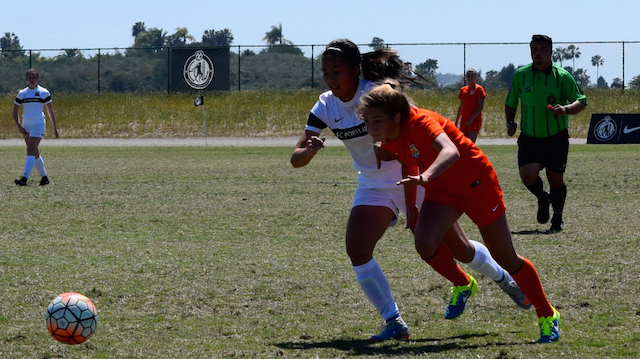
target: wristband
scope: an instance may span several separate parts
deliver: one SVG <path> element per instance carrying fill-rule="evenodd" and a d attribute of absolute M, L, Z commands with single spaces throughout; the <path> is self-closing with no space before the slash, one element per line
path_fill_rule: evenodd
<path fill-rule="evenodd" d="M 507 128 L 511 127 L 513 125 L 517 123 L 513 122 L 508 122 L 506 126 L 507 126 Z"/>
<path fill-rule="evenodd" d="M 566 115 L 569 115 L 569 110 L 568 106 L 563 106 L 564 110 Z"/>

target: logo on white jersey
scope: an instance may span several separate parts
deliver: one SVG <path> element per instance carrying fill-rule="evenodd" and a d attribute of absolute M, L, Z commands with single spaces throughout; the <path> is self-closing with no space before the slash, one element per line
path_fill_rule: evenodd
<path fill-rule="evenodd" d="M 186 83 L 191 87 L 198 90 L 205 89 L 210 84 L 213 79 L 215 70 L 214 69 L 214 65 L 210 58 L 202 50 L 198 50 L 186 60 L 183 73 Z"/>

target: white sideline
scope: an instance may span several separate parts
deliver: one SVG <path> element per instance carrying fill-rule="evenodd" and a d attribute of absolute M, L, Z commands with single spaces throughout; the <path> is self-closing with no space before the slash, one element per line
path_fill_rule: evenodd
<path fill-rule="evenodd" d="M 132 139 L 116 138 L 74 139 L 50 139 L 46 138 L 41 142 L 41 146 L 60 147 L 141 147 L 205 147 L 205 137 L 194 137 L 192 138 L 136 138 Z M 208 137 L 206 141 L 207 146 L 214 147 L 294 147 L 300 137 L 257 137 L 253 138 L 239 137 Z M 490 139 L 480 138 L 476 141 L 479 146 L 486 145 L 516 145 L 517 138 L 510 138 Z M 9 146 L 25 146 L 24 139 L 4 139 L 0 141 L 0 147 Z M 334 137 L 329 137 L 324 144 L 327 146 L 342 146 L 342 142 Z M 586 144 L 586 139 L 580 138 L 570 138 L 570 144 Z"/>

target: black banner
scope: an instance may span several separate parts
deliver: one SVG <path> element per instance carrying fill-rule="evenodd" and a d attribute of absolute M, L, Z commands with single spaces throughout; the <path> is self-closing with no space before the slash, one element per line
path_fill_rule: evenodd
<path fill-rule="evenodd" d="M 181 48 L 170 48 L 170 79 L 169 92 L 191 92 L 201 90 L 224 90 L 228 91 L 230 88 L 230 47 L 196 48 Z"/>
<path fill-rule="evenodd" d="M 587 141 L 588 144 L 619 144 L 640 143 L 640 114 L 592 114 L 590 126 Z"/>

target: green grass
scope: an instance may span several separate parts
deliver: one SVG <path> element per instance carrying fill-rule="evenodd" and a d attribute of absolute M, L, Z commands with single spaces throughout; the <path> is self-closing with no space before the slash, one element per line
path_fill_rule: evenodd
<path fill-rule="evenodd" d="M 365 339 L 379 330 L 380 318 L 357 285 L 344 248 L 344 231 L 356 180 L 346 148 L 327 147 L 306 168 L 294 169 L 289 165 L 290 148 L 96 148 L 46 147 L 42 149 L 53 184 L 20 188 L 13 185 L 14 176 L 23 168 L 24 147 L 1 147 L 0 186 L 0 358 L 162 358 L 267 357 L 326 358 L 330 357 L 527 358 L 540 357 L 593 358 L 627 358 L 640 356 L 639 256 L 637 210 L 640 204 L 640 184 L 637 179 L 640 157 L 637 146 L 572 146 L 567 176 L 569 195 L 565 213 L 566 231 L 551 236 L 543 233 L 548 227 L 535 223 L 535 201 L 518 180 L 514 146 L 484 146 L 497 170 L 503 186 L 516 249 L 535 263 L 551 302 L 563 315 L 561 342 L 550 345 L 537 345 L 538 332 L 534 310 L 522 311 L 486 278 L 476 275 L 481 288 L 459 320 L 445 321 L 442 316 L 449 297 L 448 283 L 425 264 L 413 250 L 412 237 L 402 222 L 391 228 L 376 248 L 376 257 L 389 278 L 395 298 L 412 330 L 412 341 L 368 345 Z M 59 345 L 50 338 L 44 323 L 44 312 L 50 300 L 63 291 L 78 291 L 93 299 L 99 311 L 99 331 L 86 343 L 76 346 Z M 477 231 L 465 217 L 461 222 L 471 238 L 480 239 Z"/>
<path fill-rule="evenodd" d="M 54 94 L 54 105 L 62 138 L 136 138 L 191 137 L 203 135 L 203 118 L 202 109 L 193 105 L 196 94 L 119 94 L 113 93 L 91 94 Z M 310 109 L 318 99 L 319 91 L 307 89 L 293 92 L 281 91 L 256 91 L 204 93 L 208 136 L 238 137 L 297 136 L 302 132 Z M 620 92 L 615 90 L 587 89 L 589 105 L 582 113 L 570 118 L 570 133 L 572 137 L 586 138 L 592 113 L 640 113 L 640 98 L 635 91 Z M 504 110 L 505 91 L 488 91 L 484 113 L 484 122 L 481 137 L 490 138 L 506 137 Z M 430 108 L 453 120 L 459 105 L 456 90 L 422 91 L 408 89 L 408 93 L 419 106 Z M 0 123 L 0 139 L 20 137 L 11 118 L 13 94 L 0 95 L 0 103 L 7 104 L 0 107 L 0 118 L 7 120 Z M 49 138 L 52 127 L 48 124 Z"/>

